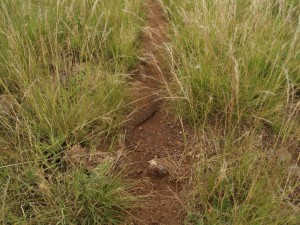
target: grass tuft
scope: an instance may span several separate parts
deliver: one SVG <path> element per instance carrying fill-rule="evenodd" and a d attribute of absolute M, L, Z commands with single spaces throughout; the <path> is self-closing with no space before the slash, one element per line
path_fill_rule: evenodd
<path fill-rule="evenodd" d="M 290 0 L 237 1 L 225 0 L 174 1 L 164 0 L 162 2 L 170 24 L 169 33 L 171 42 L 165 46 L 169 57 L 169 67 L 173 80 L 168 88 L 171 94 L 170 108 L 181 118 L 193 126 L 199 139 L 196 146 L 191 149 L 195 156 L 191 186 L 185 193 L 187 197 L 187 211 L 186 224 L 300 224 L 299 187 L 299 174 L 290 169 L 299 170 L 299 125 L 300 53 L 300 1 Z"/>
<path fill-rule="evenodd" d="M 100 164 L 95 170 L 87 171 L 83 168 L 69 168 L 63 158 L 67 150 L 79 144 L 91 152 L 114 150 L 122 136 L 121 132 L 124 110 L 124 106 L 129 103 L 125 83 L 125 76 L 137 62 L 137 50 L 141 27 L 145 23 L 140 1 L 113 0 L 107 1 L 90 0 L 84 1 L 71 0 L 59 1 L 37 1 L 5 0 L 0 2 L 0 146 L 1 150 L 0 163 L 0 224 L 119 224 L 123 220 L 128 209 L 132 207 L 134 198 L 129 193 L 130 188 L 121 175 L 113 175 L 106 165 Z"/>

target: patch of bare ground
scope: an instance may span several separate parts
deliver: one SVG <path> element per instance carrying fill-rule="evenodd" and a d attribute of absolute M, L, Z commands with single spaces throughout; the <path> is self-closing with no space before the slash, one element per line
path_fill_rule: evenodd
<path fill-rule="evenodd" d="M 168 74 L 167 65 L 163 58 L 162 51 L 164 45 L 168 40 L 166 33 L 168 25 L 161 6 L 158 1 L 152 0 L 145 1 L 145 9 L 147 14 L 146 23 L 141 40 L 141 56 L 137 71 L 131 83 L 132 93 L 135 99 L 135 109 L 128 117 L 128 121 L 126 125 L 126 131 L 125 140 L 127 151 L 126 168 L 128 178 L 138 181 L 139 186 L 136 194 L 145 196 L 142 206 L 133 212 L 134 224 L 144 224 L 175 225 L 183 224 L 185 214 L 180 196 L 183 189 L 190 170 L 187 159 L 183 157 L 186 146 L 187 140 L 190 136 L 188 129 L 181 123 L 168 113 L 164 106 L 163 93 L 163 86 L 167 82 Z"/>

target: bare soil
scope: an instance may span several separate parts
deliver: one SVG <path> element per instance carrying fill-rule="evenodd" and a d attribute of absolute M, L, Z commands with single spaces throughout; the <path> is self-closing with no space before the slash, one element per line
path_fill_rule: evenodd
<path fill-rule="evenodd" d="M 169 75 L 166 63 L 163 56 L 163 50 L 164 44 L 168 42 L 167 33 L 167 22 L 160 4 L 155 0 L 146 0 L 145 7 L 147 15 L 145 27 L 141 38 L 140 61 L 137 71 L 131 84 L 132 93 L 135 99 L 135 109 L 128 117 L 128 122 L 126 126 L 126 139 L 128 171 L 128 178 L 136 180 L 139 184 L 138 189 L 136 194 L 146 196 L 143 202 L 143 206 L 133 212 L 134 224 L 179 225 L 183 224 L 185 213 L 181 201 L 181 192 L 185 185 L 185 177 L 188 177 L 189 169 L 187 160 L 183 157 L 187 140 L 189 136 L 188 129 L 171 115 L 167 112 L 163 98 L 163 88 Z"/>

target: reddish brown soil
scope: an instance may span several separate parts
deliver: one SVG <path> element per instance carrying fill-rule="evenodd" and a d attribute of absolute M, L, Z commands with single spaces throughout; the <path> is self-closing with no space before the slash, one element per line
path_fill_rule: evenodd
<path fill-rule="evenodd" d="M 166 33 L 167 31 L 167 23 L 160 4 L 155 0 L 147 0 L 145 4 L 147 15 L 146 19 L 147 23 L 142 36 L 141 43 L 141 61 L 138 67 L 138 71 L 132 84 L 133 95 L 136 97 L 136 110 L 129 117 L 126 129 L 126 143 L 128 151 L 128 159 L 129 163 L 128 174 L 129 178 L 137 180 L 139 183 L 137 194 L 146 196 L 142 207 L 132 213 L 135 219 L 134 224 L 181 225 L 183 222 L 185 214 L 180 199 L 180 194 L 184 186 L 184 178 L 188 170 L 185 169 L 187 163 L 182 157 L 185 147 L 185 139 L 188 135 L 183 126 L 170 115 L 166 112 L 162 96 L 163 84 L 167 81 L 168 73 L 166 63 L 163 59 L 162 53 L 163 45 L 168 41 Z M 149 161 L 154 159 L 161 164 L 166 172 L 161 174 L 149 168 Z"/>

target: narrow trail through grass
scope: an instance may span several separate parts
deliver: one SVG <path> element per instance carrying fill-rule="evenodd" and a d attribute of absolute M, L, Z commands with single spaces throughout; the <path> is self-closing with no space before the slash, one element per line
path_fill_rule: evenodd
<path fill-rule="evenodd" d="M 300 0 L 215 0 L 63 0 L 1 0 L 0 6 L 0 224 L 127 224 L 134 225 L 251 224 L 299 225 L 300 221 L 300 13 Z"/>
<path fill-rule="evenodd" d="M 183 224 L 184 212 L 181 211 L 182 207 L 178 197 L 182 189 L 182 184 L 180 172 L 176 170 L 182 162 L 180 158 L 184 149 L 183 127 L 175 121 L 173 117 L 168 114 L 165 109 L 162 94 L 164 85 L 167 81 L 168 72 L 166 63 L 163 57 L 162 49 L 167 41 L 167 31 L 168 25 L 161 6 L 159 2 L 148 0 L 145 5 L 147 15 L 146 18 L 146 26 L 143 32 L 141 42 L 141 55 L 136 78 L 133 82 L 132 88 L 136 101 L 136 109 L 129 117 L 126 132 L 126 144 L 130 152 L 128 157 L 131 165 L 129 169 L 128 177 L 140 181 L 138 194 L 146 195 L 145 206 L 137 210 L 134 215 L 139 224 Z"/>

